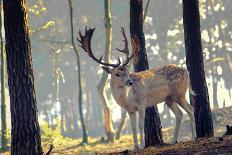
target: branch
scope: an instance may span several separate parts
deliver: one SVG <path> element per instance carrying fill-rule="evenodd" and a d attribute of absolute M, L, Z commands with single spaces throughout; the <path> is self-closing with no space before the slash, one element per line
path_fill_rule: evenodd
<path fill-rule="evenodd" d="M 30 38 L 32 39 L 32 40 L 45 42 L 57 44 L 66 44 L 70 45 L 73 43 L 65 41 L 60 41 L 45 39 L 44 39 Z"/>
<path fill-rule="evenodd" d="M 52 150 L 54 147 L 53 145 L 50 145 L 50 149 L 48 151 L 45 155 L 50 155 Z"/>
<path fill-rule="evenodd" d="M 150 2 L 150 0 L 148 0 L 146 6 L 144 13 L 143 23 L 144 23 L 147 15 L 148 9 Z"/>

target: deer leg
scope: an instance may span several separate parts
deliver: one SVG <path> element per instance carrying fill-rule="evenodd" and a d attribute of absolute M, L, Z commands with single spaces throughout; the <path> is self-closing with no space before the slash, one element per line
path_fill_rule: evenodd
<path fill-rule="evenodd" d="M 140 109 L 139 109 L 138 113 L 139 111 L 139 123 L 140 137 L 140 147 L 143 148 L 144 148 L 145 145 L 144 140 L 144 125 L 145 113 L 145 109 L 144 108 Z"/>
<path fill-rule="evenodd" d="M 176 118 L 176 124 L 175 128 L 174 135 L 173 139 L 172 144 L 177 143 L 177 140 L 179 132 L 182 119 L 183 115 L 183 113 L 176 103 L 170 100 L 168 101 L 166 101 L 166 103 L 171 110 L 174 114 Z"/>
<path fill-rule="evenodd" d="M 183 97 L 183 99 L 182 97 L 178 103 L 187 113 L 189 117 L 191 122 L 192 136 L 192 141 L 195 141 L 196 139 L 196 133 L 195 120 L 194 113 L 194 109 L 187 101 L 185 97 Z"/>
<path fill-rule="evenodd" d="M 134 148 L 136 149 L 140 148 L 138 146 L 137 134 L 136 129 L 136 112 L 129 112 L 129 116 L 131 124 L 131 126 L 133 134 L 134 144 Z"/>

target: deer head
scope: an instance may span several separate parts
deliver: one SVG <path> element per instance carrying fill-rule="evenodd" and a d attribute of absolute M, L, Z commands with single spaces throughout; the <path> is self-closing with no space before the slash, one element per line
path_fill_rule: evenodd
<path fill-rule="evenodd" d="M 125 31 L 123 27 L 121 27 L 121 31 L 124 38 L 123 43 L 124 41 L 125 46 L 124 49 L 122 49 L 116 48 L 116 50 L 122 53 L 126 54 L 126 59 L 122 64 L 121 62 L 119 58 L 118 57 L 118 61 L 116 64 L 112 64 L 108 63 L 102 61 L 103 56 L 99 57 L 101 58 L 96 58 L 93 53 L 91 47 L 91 39 L 95 30 L 95 28 L 91 29 L 90 27 L 88 30 L 86 26 L 85 31 L 85 35 L 82 35 L 81 31 L 79 31 L 79 35 L 80 39 L 77 38 L 77 39 L 80 44 L 79 46 L 83 48 L 83 49 L 88 55 L 91 58 L 98 63 L 102 65 L 102 68 L 106 73 L 111 74 L 111 80 L 115 82 L 113 83 L 121 87 L 126 86 L 130 86 L 134 83 L 130 76 L 129 72 L 126 67 L 128 63 L 129 63 L 133 56 L 134 55 L 129 56 L 129 51 L 127 38 L 125 34 Z"/>

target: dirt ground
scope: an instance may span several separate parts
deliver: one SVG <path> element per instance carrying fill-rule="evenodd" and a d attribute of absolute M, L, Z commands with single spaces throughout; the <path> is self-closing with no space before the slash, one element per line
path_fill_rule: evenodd
<path fill-rule="evenodd" d="M 191 142 L 190 139 L 191 132 L 189 119 L 187 119 L 183 121 L 179 137 L 179 141 L 178 143 L 174 145 L 168 144 L 171 140 L 172 135 L 174 131 L 174 128 L 170 127 L 172 128 L 163 129 L 163 133 L 164 139 L 167 144 L 163 146 L 149 147 L 149 148 L 132 151 L 134 149 L 127 149 L 123 151 L 118 151 L 107 152 L 96 153 L 99 154 L 122 155 L 140 155 L 163 154 L 189 154 L 187 155 L 196 154 L 207 154 L 209 155 L 216 154 L 220 155 L 225 154 L 232 155 L 232 135 L 228 136 L 222 136 L 225 134 L 226 130 L 226 125 L 232 125 L 232 107 L 228 107 L 226 108 L 216 109 L 212 112 L 214 124 L 215 137 L 209 138 L 201 138 L 196 140 L 198 141 L 194 142 Z"/>
<path fill-rule="evenodd" d="M 121 152 L 113 153 L 109 153 L 107 154 L 114 155 L 148 155 L 157 154 L 155 155 L 162 154 L 167 154 L 171 155 L 178 154 L 186 154 L 190 155 L 195 154 L 206 154 L 211 155 L 216 154 L 220 155 L 224 154 L 227 155 L 232 154 L 232 136 L 224 136 L 222 137 L 215 137 L 206 139 L 199 139 L 195 142 L 193 143 L 190 141 L 180 142 L 174 145 L 172 145 L 168 144 L 164 146 L 150 147 L 142 150 L 132 151 L 126 150 Z M 105 154 L 107 153 L 103 153 L 101 154 Z"/>
<path fill-rule="evenodd" d="M 162 129 L 163 133 L 163 139 L 166 145 L 162 146 L 151 147 L 144 149 L 133 151 L 133 139 L 131 134 L 123 135 L 120 140 L 117 140 L 114 142 L 107 143 L 101 140 L 101 137 L 93 138 L 89 137 L 89 145 L 82 145 L 81 139 L 75 139 L 67 138 L 51 133 L 51 138 L 47 139 L 42 139 L 43 148 L 44 152 L 48 152 L 51 144 L 55 145 L 52 151 L 51 155 L 75 155 L 79 154 L 84 155 L 108 155 L 141 155 L 164 154 L 186 154 L 190 155 L 195 154 L 217 154 L 219 155 L 224 154 L 228 154 L 232 155 L 232 136 L 223 136 L 226 132 L 226 125 L 232 125 L 232 107 L 228 107 L 226 108 L 216 109 L 212 111 L 214 125 L 214 129 L 215 137 L 202 139 L 197 139 L 197 141 L 193 143 L 191 141 L 191 133 L 190 122 L 187 116 L 183 120 L 177 144 L 173 145 L 169 144 L 172 140 L 174 131 L 174 126 Z M 6 151 L 5 155 L 9 155 L 10 153 Z"/>

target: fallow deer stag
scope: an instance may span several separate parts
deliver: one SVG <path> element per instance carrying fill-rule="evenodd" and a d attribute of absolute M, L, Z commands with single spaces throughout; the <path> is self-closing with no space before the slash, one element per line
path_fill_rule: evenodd
<path fill-rule="evenodd" d="M 189 79 L 187 70 L 183 68 L 172 65 L 167 65 L 162 67 L 149 69 L 150 70 L 135 73 L 131 73 L 127 70 L 126 66 L 129 62 L 133 56 L 129 56 L 128 42 L 123 28 L 121 29 L 124 39 L 125 47 L 123 50 L 115 49 L 127 55 L 125 62 L 121 64 L 120 59 L 118 59 L 118 63 L 114 64 L 106 63 L 102 61 L 102 57 L 98 59 L 94 55 L 91 48 L 91 39 L 93 35 L 95 29 L 91 29 L 86 27 L 84 37 L 79 30 L 80 39 L 77 39 L 86 53 L 95 61 L 102 65 L 102 68 L 106 73 L 111 74 L 110 86 L 112 94 L 117 103 L 123 108 L 128 111 L 132 129 L 133 133 L 134 145 L 135 148 L 138 148 L 138 144 L 136 130 L 136 111 L 138 111 L 139 117 L 140 143 L 140 145 L 143 149 L 144 145 L 144 123 L 145 111 L 146 107 L 150 107 L 162 102 L 165 102 L 174 114 L 176 118 L 176 124 L 174 134 L 173 143 L 177 142 L 178 135 L 180 127 L 183 114 L 179 106 L 183 108 L 187 113 L 190 118 L 191 122 L 192 134 L 192 140 L 196 139 L 195 125 L 194 110 L 191 105 L 189 105 L 185 97 L 187 89 L 189 88 Z"/>

